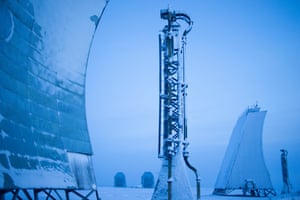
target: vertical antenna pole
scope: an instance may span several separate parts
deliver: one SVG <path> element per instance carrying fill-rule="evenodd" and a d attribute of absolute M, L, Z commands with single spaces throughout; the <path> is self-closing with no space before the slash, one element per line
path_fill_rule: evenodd
<path fill-rule="evenodd" d="M 186 42 L 186 36 L 190 31 L 192 27 L 192 22 L 189 16 L 184 13 L 179 12 L 168 9 L 162 9 L 160 15 L 162 20 L 167 20 L 167 23 L 159 35 L 159 116 L 158 139 L 158 157 L 163 159 L 163 165 L 151 200 L 173 199 L 188 200 L 192 200 L 192 195 L 185 172 L 184 160 L 188 167 L 195 171 L 195 168 L 191 166 L 187 159 L 188 151 L 186 150 L 187 146 L 187 123 L 185 109 L 186 90 L 187 86 L 185 82 L 184 59 L 184 49 Z M 181 30 L 181 23 L 182 21 L 187 24 L 187 28 Z M 200 199 L 198 197 L 201 192 L 197 192 L 197 199 Z M 196 173 L 197 179 L 198 181 L 198 176 Z"/>
<path fill-rule="evenodd" d="M 288 169 L 287 159 L 288 151 L 284 149 L 279 150 L 282 152 L 281 155 L 281 161 L 282 173 L 283 183 L 283 187 L 281 193 L 282 194 L 287 194 L 291 192 L 292 188 L 289 178 Z"/>

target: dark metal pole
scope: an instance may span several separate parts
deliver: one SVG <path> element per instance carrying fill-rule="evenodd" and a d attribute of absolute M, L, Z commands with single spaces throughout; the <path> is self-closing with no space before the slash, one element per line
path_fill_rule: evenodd
<path fill-rule="evenodd" d="M 172 180 L 173 182 L 172 177 L 172 157 L 171 155 L 168 159 L 168 200 L 172 200 Z"/>

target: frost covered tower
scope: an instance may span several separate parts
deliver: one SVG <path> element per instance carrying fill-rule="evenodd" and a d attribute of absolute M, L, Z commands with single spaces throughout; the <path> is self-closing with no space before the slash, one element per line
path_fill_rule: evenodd
<path fill-rule="evenodd" d="M 266 115 L 266 111 L 260 111 L 259 107 L 256 104 L 255 106 L 246 110 L 239 118 L 234 128 L 219 172 L 214 191 L 214 194 L 219 195 L 232 195 L 255 196 L 263 196 L 276 195 L 271 182 L 269 173 L 266 167 L 263 154 L 262 145 L 262 136 L 264 120 Z"/>
<path fill-rule="evenodd" d="M 85 103 L 85 85 L 87 61 L 92 40 L 99 21 L 107 2 L 106 0 L 89 0 L 85 1 L 59 0 L 44 1 L 36 0 L 0 0 L 0 199 L 39 199 L 43 197 L 47 199 L 87 199 L 96 194 L 98 200 L 95 177 L 91 158 L 93 154 L 87 126 Z M 87 194 L 81 190 L 86 190 Z"/>
<path fill-rule="evenodd" d="M 183 13 L 167 9 L 161 10 L 161 17 L 163 20 L 167 20 L 167 23 L 159 35 L 159 53 L 160 57 L 159 88 L 159 134 L 158 155 L 162 160 L 162 167 L 153 193 L 152 200 L 169 199 L 167 200 L 174 199 L 187 200 L 193 199 L 189 182 L 186 173 L 186 167 L 183 160 L 187 160 L 188 153 L 186 149 L 187 144 L 186 139 L 187 139 L 185 109 L 185 104 L 186 90 L 187 86 L 185 82 L 184 61 L 184 53 L 187 35 L 190 31 L 192 27 L 192 22 L 189 16 Z M 186 29 L 182 29 L 181 24 L 178 22 L 186 22 Z M 188 162 L 186 163 L 195 170 Z"/>

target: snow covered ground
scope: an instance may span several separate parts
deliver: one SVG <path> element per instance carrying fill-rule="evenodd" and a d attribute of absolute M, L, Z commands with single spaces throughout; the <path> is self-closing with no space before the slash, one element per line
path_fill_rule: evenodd
<path fill-rule="evenodd" d="M 152 195 L 153 189 L 135 188 L 127 188 L 105 187 L 100 187 L 98 190 L 100 196 L 102 200 L 150 200 Z M 266 198 L 238 197 L 231 197 L 219 196 L 211 195 L 212 191 L 212 189 L 206 188 L 202 188 L 201 191 L 202 197 L 201 195 L 201 200 L 268 200 L 272 199 L 277 200 L 300 200 L 300 196 L 295 197 L 286 197 L 284 198 L 280 197 Z"/>
<path fill-rule="evenodd" d="M 152 196 L 153 190 L 154 189 L 136 188 L 125 188 L 107 187 L 101 187 L 97 189 L 102 200 L 129 200 L 127 199 L 134 200 L 150 200 Z M 204 188 L 202 188 L 201 191 L 203 198 L 201 199 L 205 199 L 209 197 L 212 192 L 212 189 Z M 212 198 L 208 198 L 212 200 L 214 199 Z M 195 190 L 194 190 L 195 192 L 197 191 Z"/>
<path fill-rule="evenodd" d="M 152 195 L 153 189 L 135 188 L 125 188 L 107 187 L 100 187 L 98 190 L 101 200 L 150 200 Z"/>

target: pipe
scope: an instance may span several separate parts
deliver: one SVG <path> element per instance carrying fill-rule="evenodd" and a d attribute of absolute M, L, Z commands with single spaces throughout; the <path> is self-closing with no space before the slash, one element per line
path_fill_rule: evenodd
<path fill-rule="evenodd" d="M 197 196 L 197 200 L 200 200 L 201 191 L 200 190 L 200 180 L 197 170 L 194 166 L 192 166 L 188 160 L 189 154 L 189 152 L 185 151 L 185 147 L 183 153 L 184 160 L 189 169 L 190 169 L 194 172 L 196 179 L 196 188 Z"/>
<path fill-rule="evenodd" d="M 187 27 L 183 33 L 183 36 L 181 37 L 185 37 L 191 30 L 193 25 L 193 21 L 191 19 L 187 14 L 183 13 L 176 13 L 176 19 L 182 20 L 186 22 L 189 26 Z"/>
<path fill-rule="evenodd" d="M 175 20 L 181 20 L 185 21 L 188 25 L 188 26 L 184 31 L 181 39 L 183 43 L 182 47 L 183 55 L 183 69 L 185 69 L 184 57 L 185 53 L 185 48 L 186 36 L 191 30 L 193 25 L 193 21 L 191 19 L 187 14 L 179 12 L 175 14 Z M 189 153 L 186 149 L 188 144 L 187 142 L 184 142 L 183 154 L 184 160 L 186 164 L 194 173 L 196 177 L 196 184 L 197 200 L 200 200 L 200 194 L 201 196 L 200 189 L 200 179 L 196 168 L 190 164 L 189 160 L 188 162 Z M 186 141 L 187 137 L 187 127 L 186 110 L 185 103 L 184 104 L 184 141 Z M 185 83 L 185 73 L 183 70 L 183 80 Z M 186 94 L 184 94 L 184 102 L 185 102 L 185 98 Z"/>
<path fill-rule="evenodd" d="M 161 129 L 161 104 L 162 87 L 161 81 L 162 77 L 162 63 L 161 58 L 162 60 L 161 51 L 161 39 L 162 41 L 161 36 L 159 33 L 159 121 L 158 126 L 159 124 L 158 131 L 158 157 L 160 158 L 162 153 L 161 151 L 162 147 L 161 149 L 162 144 L 161 137 L 162 132 Z"/>

